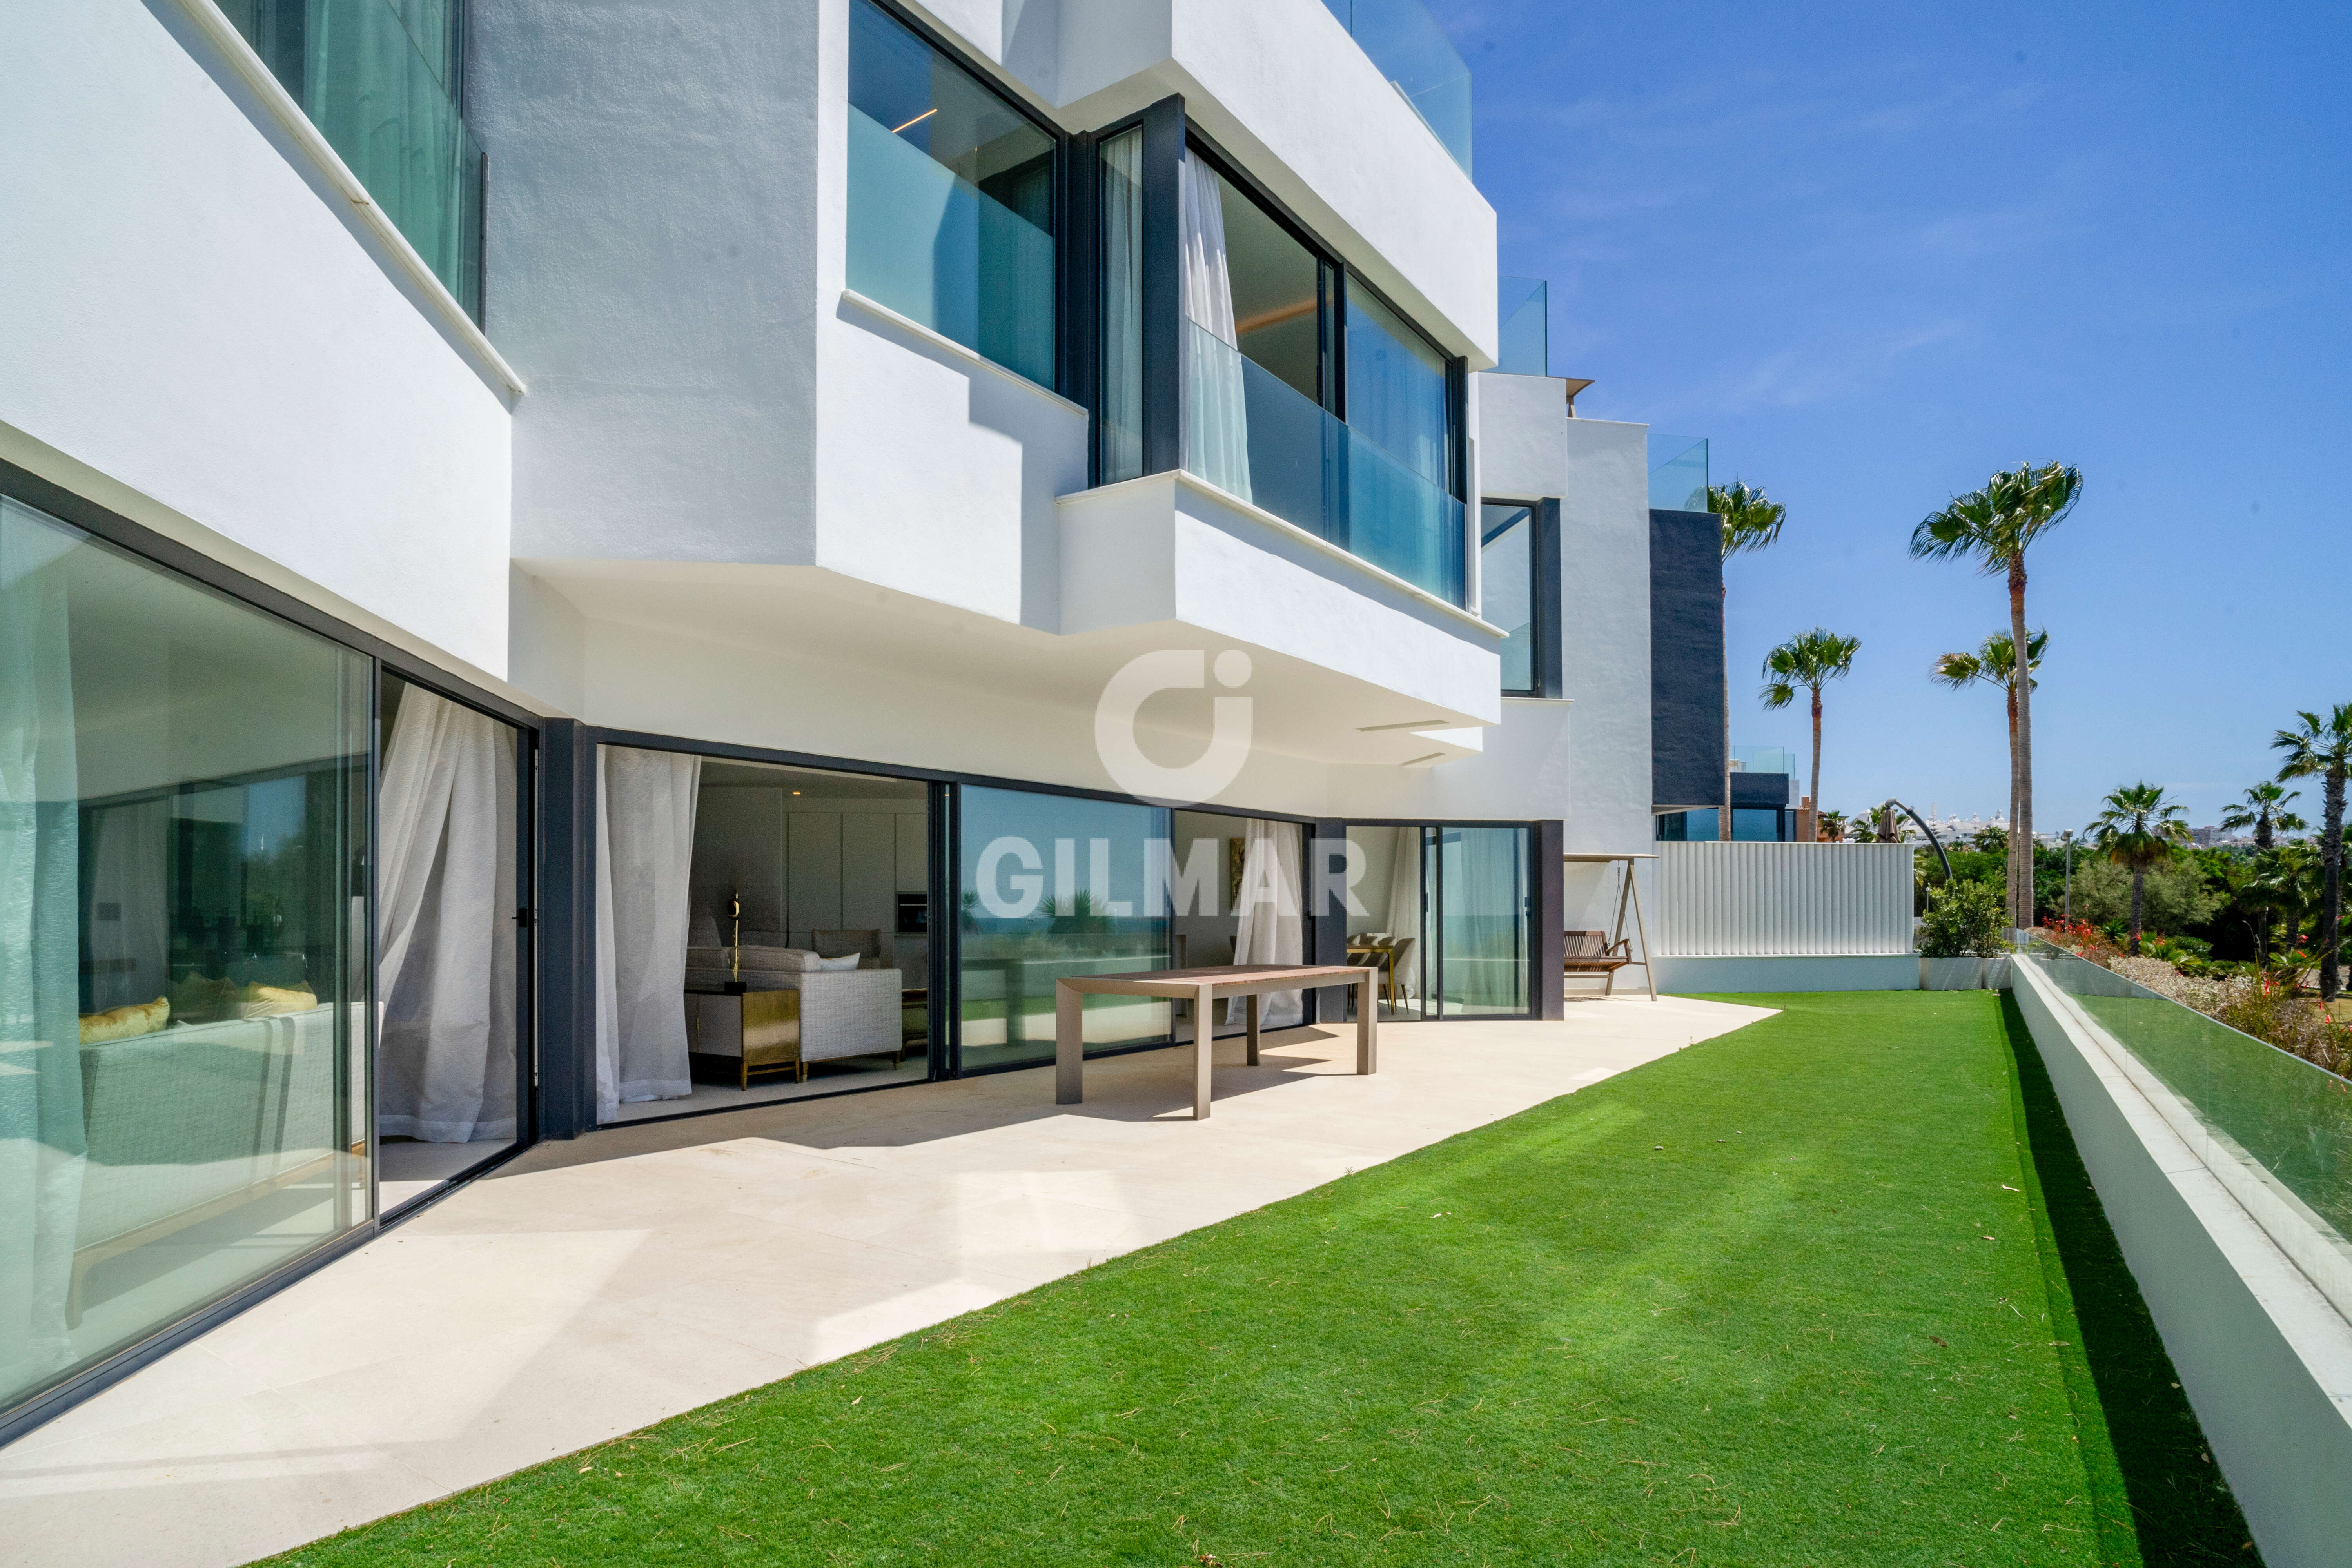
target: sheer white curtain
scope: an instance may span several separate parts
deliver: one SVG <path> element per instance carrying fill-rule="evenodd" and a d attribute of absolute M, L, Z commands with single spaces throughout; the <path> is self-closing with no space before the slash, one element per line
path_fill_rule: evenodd
<path fill-rule="evenodd" d="M 1299 964 L 1303 960 L 1303 913 L 1298 883 L 1302 842 L 1298 824 L 1252 819 L 1246 824 L 1241 888 L 1235 907 L 1239 920 L 1233 961 L 1237 964 Z M 1302 992 L 1267 994 L 1261 1002 L 1261 1027 L 1286 1027 L 1303 1021 Z M 1244 1020 L 1244 999 L 1227 1000 L 1227 1023 Z"/>
<path fill-rule="evenodd" d="M 1188 151 L 1181 166 L 1182 257 L 1185 310 L 1192 326 L 1185 333 L 1187 435 L 1185 467 L 1195 475 L 1245 500 L 1252 500 L 1243 361 L 1238 347 L 1223 219 L 1222 178 Z"/>
<path fill-rule="evenodd" d="M 0 1394 L 29 1388 L 74 1363 L 65 1311 L 80 1202 L 85 1151 L 79 1025 L 79 773 L 65 570 L 58 563 L 78 541 L 0 498 Z"/>
<path fill-rule="evenodd" d="M 684 1097 L 691 1093 L 684 1007 L 692 857 L 700 759 L 690 755 L 606 746 L 600 748 L 596 865 L 597 927 L 597 1100 L 600 1117 L 611 1117 L 623 1103 Z"/>
<path fill-rule="evenodd" d="M 1102 184 L 1104 357 L 1101 426 L 1102 479 L 1108 484 L 1138 477 L 1143 472 L 1141 340 L 1142 214 L 1141 184 L 1142 132 L 1139 126 L 1101 143 Z"/>
<path fill-rule="evenodd" d="M 1397 991 L 1402 996 L 1417 999 L 1421 993 L 1421 973 L 1424 959 L 1423 924 L 1423 830 L 1410 826 L 1398 828 L 1392 868 L 1388 918 L 1391 938 L 1399 942 L 1411 938 L 1415 945 L 1398 960 L 1395 974 Z"/>
<path fill-rule="evenodd" d="M 516 772 L 515 741 L 506 724 L 411 685 L 404 690 L 383 760 L 379 808 L 378 1132 L 440 1143 L 509 1140 L 516 1134 Z"/>

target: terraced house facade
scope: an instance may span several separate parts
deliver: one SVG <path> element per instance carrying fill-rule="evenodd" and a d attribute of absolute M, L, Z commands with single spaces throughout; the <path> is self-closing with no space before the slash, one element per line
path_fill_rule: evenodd
<path fill-rule="evenodd" d="M 1549 374 L 1541 286 L 1496 278 L 1496 216 L 1472 180 L 1470 73 L 1412 0 L 1130 0 L 579 4 L 570 0 L 61 0 L 0 12 L 10 153 L 0 178 L 0 1439 L 26 1430 L 530 1143 L 635 1121 L 1040 1065 L 1052 1058 L 1054 980 L 1089 970 L 1308 959 L 1375 964 L 1387 1017 L 1558 1016 L 1562 931 L 1606 926 L 1617 888 L 1597 856 L 1643 850 L 1658 814 L 1716 805 L 1724 768 L 1719 569 L 1703 468 L 1653 470 L 1645 426 L 1577 417 L 1578 382 Z M 1166 1001 L 1104 996 L 1085 1018 L 1088 1050 L 1142 1049 L 1225 1025 Z M 1338 1020 L 1339 991 L 1274 1000 L 1269 1021 Z"/>

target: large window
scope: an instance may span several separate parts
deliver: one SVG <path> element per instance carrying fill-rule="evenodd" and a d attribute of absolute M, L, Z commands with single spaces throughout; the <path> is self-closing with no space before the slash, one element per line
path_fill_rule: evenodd
<path fill-rule="evenodd" d="M 849 288 L 1038 383 L 1055 382 L 1055 140 L 1032 120 L 869 0 L 851 0 L 846 280 Z"/>
<path fill-rule="evenodd" d="M 1510 695 L 1539 695 L 1538 648 L 1539 600 L 1537 591 L 1537 523 L 1533 508 L 1520 504 L 1487 502 L 1482 506 L 1481 577 L 1483 618 L 1509 634 L 1501 649 L 1501 690 Z"/>
<path fill-rule="evenodd" d="M 1170 908 L 1165 885 L 1155 886 L 1151 858 L 1171 837 L 1170 812 L 1137 804 L 966 785 L 960 790 L 960 1066 L 964 1070 L 1054 1059 L 1056 980 L 1067 976 L 1170 967 Z M 1085 1038 L 1090 1050 L 1165 1039 L 1171 1035 L 1171 1005 L 1162 999 L 1090 995 L 1086 999 Z"/>
<path fill-rule="evenodd" d="M 1454 604 L 1464 601 L 1465 519 L 1455 458 L 1456 399 L 1446 359 L 1427 339 L 1311 247 L 1199 150 L 1188 150 L 1181 172 L 1185 468 L 1198 477 Z"/>
<path fill-rule="evenodd" d="M 0 1406 L 26 1399 L 369 1218 L 367 825 L 369 662 L 362 656 L 156 569 L 17 502 L 0 498 Z"/>

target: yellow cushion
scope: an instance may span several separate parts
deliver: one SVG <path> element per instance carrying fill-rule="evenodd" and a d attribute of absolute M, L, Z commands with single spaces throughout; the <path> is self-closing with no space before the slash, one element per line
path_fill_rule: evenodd
<path fill-rule="evenodd" d="M 172 993 L 173 1013 L 184 1023 L 213 1022 L 237 1016 L 239 998 L 237 984 L 227 978 L 215 979 L 193 974 L 175 984 Z"/>
<path fill-rule="evenodd" d="M 168 997 L 159 997 L 151 1002 L 124 1005 L 95 1014 L 79 1016 L 79 1037 L 84 1045 L 141 1037 L 163 1029 L 169 1021 L 172 1007 Z"/>
<path fill-rule="evenodd" d="M 312 1009 L 319 1005 L 315 994 L 309 987 L 283 988 L 264 985 L 255 983 L 245 985 L 236 1011 L 237 1017 L 247 1019 L 277 1016 Z"/>

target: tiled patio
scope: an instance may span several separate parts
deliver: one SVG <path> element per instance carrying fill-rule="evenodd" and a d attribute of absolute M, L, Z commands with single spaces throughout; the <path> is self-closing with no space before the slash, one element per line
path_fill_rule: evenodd
<path fill-rule="evenodd" d="M 1352 1032 L 1304 1029 L 1270 1037 L 1259 1068 L 1240 1065 L 1240 1041 L 1221 1042 L 1213 1118 L 1189 1120 L 1189 1076 L 1178 1052 L 1153 1052 L 1091 1065 L 1085 1107 L 1055 1108 L 1046 1069 L 634 1127 L 541 1147 L 0 1453 L 0 1488 L 14 1562 L 157 1567 L 237 1563 L 446 1494 L 996 1300 L 1092 1263 L 1272 1202 L 1556 1097 L 1767 1015 L 1759 1009 L 1686 999 L 1573 1001 L 1565 1022 L 1384 1026 L 1379 1077 L 1352 1076 Z"/>

